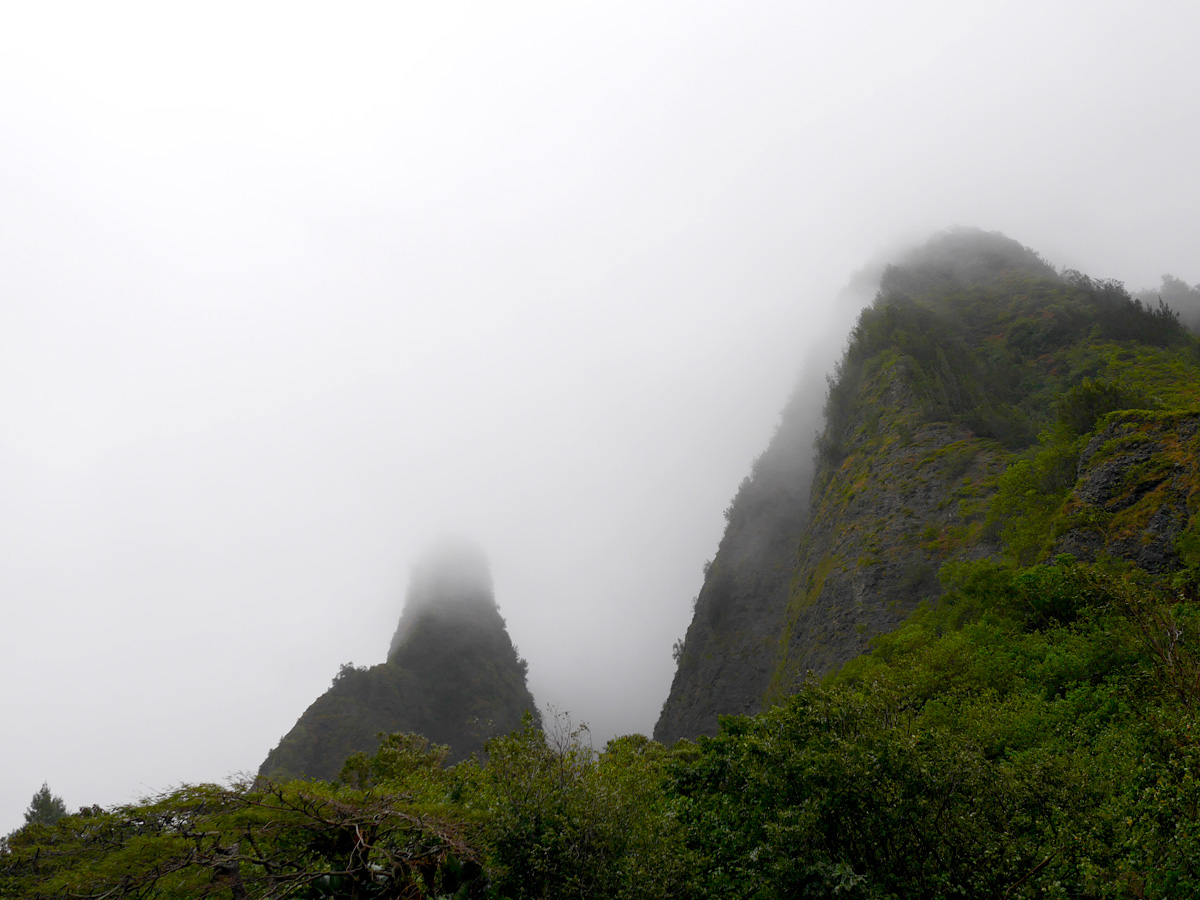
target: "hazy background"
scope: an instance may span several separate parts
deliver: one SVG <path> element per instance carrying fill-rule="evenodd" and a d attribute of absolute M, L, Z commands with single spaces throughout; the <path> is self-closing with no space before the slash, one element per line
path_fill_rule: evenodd
<path fill-rule="evenodd" d="M 1192 2 L 673 2 L 592 3 L 182 4 L 10 3 L 0 7 L 0 716 L 0 832 L 11 829 L 43 779 L 75 809 L 254 768 L 345 662 L 382 662 L 398 618 L 410 565 L 440 531 L 472 534 L 490 555 L 498 599 L 538 697 L 592 724 L 598 746 L 615 732 L 650 731 L 671 683 L 671 643 L 683 634 L 729 499 L 768 439 L 797 371 L 813 353 L 837 350 L 850 311 L 833 311 L 836 290 L 878 251 L 958 222 L 1006 232 L 1059 264 L 1149 287 L 1165 272 L 1200 282 L 1200 67 L 1194 50 L 1200 15 Z"/>

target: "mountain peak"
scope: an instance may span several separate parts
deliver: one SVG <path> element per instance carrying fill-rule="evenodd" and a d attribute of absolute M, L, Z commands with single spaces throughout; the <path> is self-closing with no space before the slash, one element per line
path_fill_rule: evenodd
<path fill-rule="evenodd" d="M 489 564 L 479 545 L 462 538 L 445 538 L 437 542 L 413 568 L 402 613 L 385 663 L 368 668 L 342 667 L 332 686 L 308 708 L 261 766 L 262 775 L 284 774 L 327 779 L 336 777 L 345 759 L 357 752 L 374 752 L 383 733 L 415 732 L 450 749 L 449 758 L 456 762 L 482 750 L 485 739 L 517 729 L 526 710 L 537 718 L 536 704 L 526 685 L 526 664 L 517 654 L 495 602 Z"/>
<path fill-rule="evenodd" d="M 413 631 L 418 621 L 428 616 L 446 620 L 476 617 L 497 610 L 491 573 L 486 554 L 473 540 L 460 536 L 444 536 L 432 545 L 413 567 L 402 614 L 389 646 L 387 657 L 390 662 Z"/>

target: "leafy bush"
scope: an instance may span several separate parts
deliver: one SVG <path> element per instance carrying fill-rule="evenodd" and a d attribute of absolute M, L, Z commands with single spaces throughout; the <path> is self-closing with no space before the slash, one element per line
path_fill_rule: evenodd
<path fill-rule="evenodd" d="M 1115 340 L 1130 340 L 1161 347 L 1180 342 L 1186 338 L 1186 330 L 1179 320 L 1179 315 L 1160 299 L 1156 308 L 1131 297 L 1120 282 L 1109 280 L 1094 280 L 1075 271 L 1066 273 L 1067 281 L 1087 296 L 1103 336 Z"/>
<path fill-rule="evenodd" d="M 272 782 L 265 779 L 228 786 L 190 785 L 143 802 L 102 811 L 95 807 L 61 819 L 54 827 L 28 827 L 14 834 L 0 857 L 0 896 L 27 899 L 67 897 L 190 898 L 213 897 L 344 897 L 348 898 L 460 896 L 479 897 L 486 886 L 478 863 L 480 853 L 472 823 L 448 800 L 445 779 L 433 760 L 409 755 L 412 766 L 372 765 L 381 777 L 369 788 L 313 782 Z M 413 748 L 395 747 L 392 764 Z"/>
<path fill-rule="evenodd" d="M 1110 412 L 1127 409 L 1150 409 L 1155 405 L 1140 392 L 1124 388 L 1112 382 L 1096 382 L 1086 376 L 1081 382 L 1071 387 L 1057 404 L 1056 413 L 1058 423 L 1074 435 L 1082 435 L 1091 432 L 1100 418 Z"/>
<path fill-rule="evenodd" d="M 1199 883 L 1200 789 L 1192 775 L 1200 747 L 1189 728 L 1200 693 L 1200 665 L 1180 610 L 1135 572 L 1079 564 L 1065 556 L 1054 564 L 1017 570 L 989 561 L 951 564 L 942 569 L 948 590 L 939 603 L 923 606 L 897 631 L 876 638 L 876 649 L 822 685 L 812 682 L 761 716 L 724 718 L 719 736 L 700 739 L 694 753 L 676 757 L 672 790 L 698 867 L 696 882 L 702 896 L 772 898 L 804 896 L 895 897 L 1192 897 Z"/>
<path fill-rule="evenodd" d="M 488 867 L 495 895 L 507 898 L 563 897 L 630 898 L 674 897 L 683 878 L 683 849 L 674 820 L 665 815 L 666 749 L 638 735 L 611 741 L 603 754 L 596 754 L 586 742 L 586 727 L 575 728 L 561 715 L 552 721 L 550 737 L 528 719 L 521 730 L 487 743 L 487 761 L 465 797 L 488 813 L 485 833 Z"/>

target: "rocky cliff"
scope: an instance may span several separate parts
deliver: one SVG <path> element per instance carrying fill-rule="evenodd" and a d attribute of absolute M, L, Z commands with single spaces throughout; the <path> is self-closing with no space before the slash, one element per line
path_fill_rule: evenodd
<path fill-rule="evenodd" d="M 808 517 L 808 493 L 812 475 L 812 431 L 807 427 L 812 420 L 811 396 L 798 391 L 789 403 L 778 430 L 765 453 L 759 459 L 727 511 L 728 524 L 714 560 L 708 566 L 702 588 L 696 600 L 694 616 L 683 643 L 672 688 L 654 733 L 656 740 L 670 743 L 679 737 L 712 732 L 720 713 L 752 713 L 759 709 L 774 668 L 777 645 L 795 568 L 795 553 Z"/>
<path fill-rule="evenodd" d="M 444 542 L 414 568 L 405 605 L 385 663 L 367 668 L 343 667 L 333 683 L 305 712 L 260 767 L 260 774 L 330 779 L 336 776 L 346 758 L 356 752 L 374 752 L 381 733 L 415 732 L 450 748 L 450 761 L 456 761 L 482 750 L 485 739 L 517 729 L 526 710 L 537 717 L 537 707 L 526 685 L 526 664 L 517 654 L 495 602 L 487 560 L 478 549 L 462 541 Z"/>
<path fill-rule="evenodd" d="M 1056 271 L 1033 252 L 998 234 L 957 229 L 939 236 L 884 271 L 875 300 L 861 315 L 825 396 L 822 418 L 811 417 L 812 403 L 793 397 L 779 431 L 730 506 L 728 527 L 705 580 L 655 737 L 664 742 L 716 731 L 718 714 L 756 712 L 809 677 L 825 675 L 865 650 L 874 635 L 892 630 L 922 601 L 940 596 L 939 568 L 948 561 L 995 556 L 1027 563 L 1061 552 L 1128 559 L 1151 570 L 1186 566 L 1176 547 L 1185 538 L 1196 494 L 1194 389 L 1200 382 L 1195 341 L 1169 311 L 1134 301 L 1119 284 Z M 809 437 L 820 428 L 815 450 Z"/>

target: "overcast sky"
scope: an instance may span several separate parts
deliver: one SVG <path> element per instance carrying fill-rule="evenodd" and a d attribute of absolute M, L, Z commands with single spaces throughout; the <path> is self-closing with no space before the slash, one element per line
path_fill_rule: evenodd
<path fill-rule="evenodd" d="M 381 663 L 399 615 L 410 565 L 441 532 L 468 533 L 489 553 L 500 608 L 529 667 L 534 696 L 592 724 L 598 745 L 614 733 L 651 731 L 674 672 L 671 656 L 723 527 L 722 511 L 768 437 L 804 360 L 840 346 L 848 313 L 833 306 L 839 287 L 878 252 L 956 223 L 1003 231 L 1061 265 L 1147 287 L 1165 273 L 1200 282 L 1200 67 L 1194 50 L 1200 15 L 1194 2 L 563 2 L 439 3 L 7 3 L 0 7 L 0 673 L 0 832 L 12 829 L 43 780 L 72 807 L 123 802 L 178 784 L 252 771 L 345 662 Z"/>

